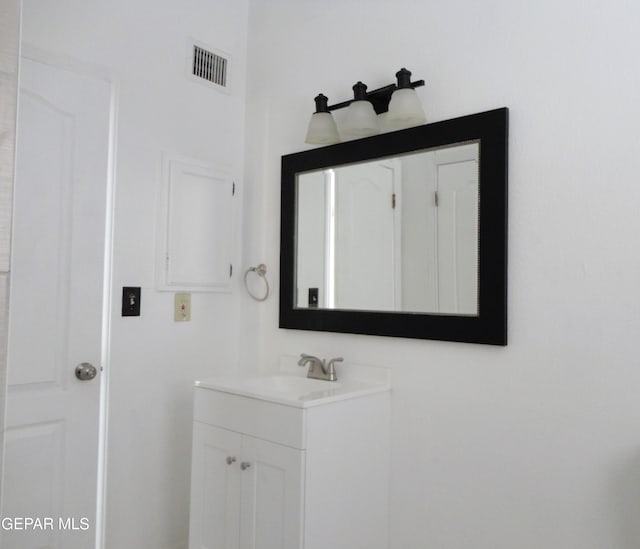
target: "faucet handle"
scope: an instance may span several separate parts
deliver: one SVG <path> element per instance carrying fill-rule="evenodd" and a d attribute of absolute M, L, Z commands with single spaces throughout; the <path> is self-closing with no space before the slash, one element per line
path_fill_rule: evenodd
<path fill-rule="evenodd" d="M 298 366 L 305 366 L 307 362 L 308 361 L 315 361 L 324 365 L 324 361 L 315 356 L 302 353 L 298 362 Z"/>
<path fill-rule="evenodd" d="M 344 359 L 341 357 L 337 357 L 329 360 L 326 365 L 326 372 L 329 377 L 330 380 L 333 381 L 337 380 L 337 378 L 335 368 L 335 363 L 338 362 L 343 362 Z"/>

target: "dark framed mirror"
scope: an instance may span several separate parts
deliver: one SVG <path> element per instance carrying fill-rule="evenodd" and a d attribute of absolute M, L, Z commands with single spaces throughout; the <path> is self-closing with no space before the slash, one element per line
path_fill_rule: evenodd
<path fill-rule="evenodd" d="M 282 156 L 280 291 L 280 328 L 284 328 L 505 345 L 507 341 L 507 202 L 508 110 L 504 108 Z"/>

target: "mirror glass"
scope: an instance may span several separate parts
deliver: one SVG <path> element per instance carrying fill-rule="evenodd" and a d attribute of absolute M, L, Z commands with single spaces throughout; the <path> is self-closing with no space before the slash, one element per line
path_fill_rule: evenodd
<path fill-rule="evenodd" d="M 502 108 L 282 156 L 279 324 L 281 328 L 507 345 L 507 217 L 508 109 Z"/>
<path fill-rule="evenodd" d="M 478 141 L 454 144 L 297 174 L 296 186 L 296 267 L 295 304 L 296 308 L 310 308 L 466 315 L 478 315 L 478 291 L 479 145 Z"/>

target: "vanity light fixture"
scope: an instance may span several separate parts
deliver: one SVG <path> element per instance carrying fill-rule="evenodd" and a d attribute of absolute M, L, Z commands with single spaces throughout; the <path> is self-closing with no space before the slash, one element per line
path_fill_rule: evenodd
<path fill-rule="evenodd" d="M 384 128 L 387 130 L 397 130 L 419 125 L 426 123 L 426 117 L 418 96 L 410 81 L 411 72 L 403 68 L 396 73 L 397 83 L 397 88 L 392 94 L 388 108 L 388 112 L 384 120 Z"/>
<path fill-rule="evenodd" d="M 379 133 L 377 116 L 372 103 L 368 100 L 366 91 L 368 86 L 359 81 L 352 87 L 354 94 L 354 98 L 348 107 L 345 117 L 345 122 L 342 128 L 342 136 L 348 139 L 354 139 L 371 136 Z"/>
<path fill-rule="evenodd" d="M 351 139 L 369 136 L 379 133 L 381 125 L 384 131 L 396 130 L 425 123 L 426 119 L 415 88 L 426 85 L 423 79 L 411 83 L 411 72 L 404 68 L 396 73 L 397 84 L 392 84 L 367 92 L 367 86 L 360 81 L 353 86 L 354 99 L 329 106 L 327 97 L 321 94 L 315 98 L 316 110 L 311 118 L 305 142 L 309 144 L 324 145 L 338 143 L 340 139 L 331 111 L 348 107 L 341 133 L 344 138 Z M 382 124 L 379 115 L 386 113 Z"/>
<path fill-rule="evenodd" d="M 331 114 L 328 109 L 328 98 L 322 94 L 315 97 L 316 110 L 312 115 L 309 125 L 305 142 L 312 144 L 319 144 L 326 145 L 338 143 L 340 140 L 335 122 Z"/>

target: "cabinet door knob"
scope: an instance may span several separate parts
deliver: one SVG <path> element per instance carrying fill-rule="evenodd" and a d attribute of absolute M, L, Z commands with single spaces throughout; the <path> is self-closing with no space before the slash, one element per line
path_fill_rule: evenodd
<path fill-rule="evenodd" d="M 251 467 L 251 463 L 249 462 L 241 462 L 240 466 L 243 471 Z"/>
<path fill-rule="evenodd" d="M 226 462 L 228 465 L 232 465 L 235 461 L 236 463 L 236 457 L 234 456 L 229 456 L 226 458 Z"/>

